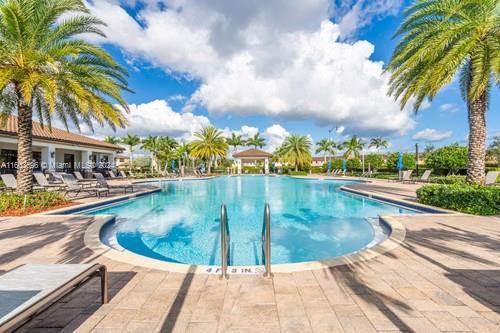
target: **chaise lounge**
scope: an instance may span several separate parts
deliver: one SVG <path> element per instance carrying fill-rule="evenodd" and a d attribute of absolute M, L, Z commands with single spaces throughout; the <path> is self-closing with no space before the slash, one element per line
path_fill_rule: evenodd
<path fill-rule="evenodd" d="M 9 271 L 0 277 L 0 332 L 11 332 L 45 310 L 51 305 L 95 277 L 101 277 L 101 299 L 103 304 L 108 302 L 107 277 L 107 271 L 105 266 L 100 264 L 27 264 Z"/>

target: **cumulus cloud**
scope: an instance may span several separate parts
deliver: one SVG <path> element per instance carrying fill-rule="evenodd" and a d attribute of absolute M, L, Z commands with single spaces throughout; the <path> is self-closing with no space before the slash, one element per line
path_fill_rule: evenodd
<path fill-rule="evenodd" d="M 209 119 L 204 116 L 195 115 L 192 113 L 182 113 L 174 111 L 165 100 L 156 100 L 151 102 L 142 104 L 130 104 L 130 113 L 126 115 L 129 125 L 126 129 L 119 129 L 115 132 L 108 128 L 95 127 L 95 133 L 92 134 L 101 137 L 107 135 L 123 136 L 127 133 L 132 133 L 142 137 L 150 135 L 167 135 L 179 139 L 188 141 L 192 139 L 193 133 L 205 126 L 211 125 Z M 90 134 L 89 129 L 83 128 L 82 131 Z"/>
<path fill-rule="evenodd" d="M 452 131 L 445 131 L 441 132 L 435 129 L 425 128 L 427 129 L 425 129 L 414 134 L 412 137 L 413 140 L 420 140 L 430 142 L 435 142 L 444 140 L 449 138 L 453 135 Z"/>
<path fill-rule="evenodd" d="M 335 24 L 330 21 L 331 5 L 330 0 L 286 0 L 237 2 L 228 0 L 210 0 L 190 1 L 186 0 L 142 1 L 141 10 L 133 17 L 114 0 L 99 0 L 90 5 L 92 12 L 108 23 L 106 42 L 120 46 L 130 59 L 139 59 L 161 68 L 166 72 L 200 80 L 201 84 L 186 104 L 185 111 L 190 112 L 200 106 L 206 108 L 211 114 L 256 115 L 274 116 L 280 119 L 313 119 L 320 125 L 343 125 L 345 132 L 370 135 L 386 135 L 405 132 L 414 126 L 410 108 L 400 111 L 398 103 L 386 95 L 388 79 L 383 73 L 383 63 L 370 60 L 375 47 L 367 41 L 344 43 L 341 36 L 343 23 Z M 383 13 L 393 13 L 399 1 L 385 0 L 380 2 L 357 1 L 358 23 L 353 25 L 360 27 Z"/>
<path fill-rule="evenodd" d="M 274 152 L 283 142 L 286 137 L 290 135 L 290 134 L 285 128 L 278 124 L 274 124 L 266 129 L 263 134 L 263 135 L 266 139 L 267 143 L 266 150 L 270 152 Z"/>
<path fill-rule="evenodd" d="M 453 104 L 450 104 L 446 103 L 439 106 L 439 110 L 442 112 L 449 112 L 454 113 L 459 111 L 459 109 L 457 105 Z"/>

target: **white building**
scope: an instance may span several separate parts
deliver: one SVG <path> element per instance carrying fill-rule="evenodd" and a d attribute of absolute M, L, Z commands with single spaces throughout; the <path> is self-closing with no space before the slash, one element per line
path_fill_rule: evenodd
<path fill-rule="evenodd" d="M 103 170 L 104 169 L 114 168 L 116 154 L 123 151 L 122 147 L 92 138 L 53 127 L 51 129 L 46 125 L 43 127 L 38 121 L 33 121 L 33 167 L 38 170 L 49 170 L 71 172 L 76 170 L 83 171 Z M 0 125 L 0 173 L 12 173 L 16 171 L 17 153 L 18 131 L 17 116 L 10 115 L 4 127 Z"/>
<path fill-rule="evenodd" d="M 261 168 L 262 173 L 269 174 L 269 164 L 272 157 L 272 154 L 264 151 L 252 148 L 244 151 L 233 154 L 234 163 L 237 169 L 238 174 L 241 174 L 244 167 Z"/>

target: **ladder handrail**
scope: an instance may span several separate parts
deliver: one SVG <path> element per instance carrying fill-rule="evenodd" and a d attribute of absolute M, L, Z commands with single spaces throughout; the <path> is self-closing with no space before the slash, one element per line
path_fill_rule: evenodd
<path fill-rule="evenodd" d="M 230 256 L 229 257 L 230 245 L 229 247 L 230 241 L 230 235 L 227 220 L 227 211 L 226 207 L 223 203 L 221 206 L 220 220 L 221 232 L 220 238 L 221 236 L 221 279 L 224 278 L 228 279 L 227 268 L 228 268 Z"/>
<path fill-rule="evenodd" d="M 271 235 L 270 222 L 271 224 L 270 215 L 270 208 L 269 203 L 266 203 L 264 210 L 264 216 L 262 232 L 262 256 L 263 262 L 265 269 L 264 277 L 272 277 L 271 268 Z"/>

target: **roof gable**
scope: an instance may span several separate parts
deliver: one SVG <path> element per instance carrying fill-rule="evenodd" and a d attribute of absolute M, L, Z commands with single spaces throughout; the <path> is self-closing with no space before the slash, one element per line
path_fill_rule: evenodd
<path fill-rule="evenodd" d="M 233 158 L 252 157 L 272 157 L 272 154 L 269 153 L 258 149 L 252 148 L 247 150 L 246 150 L 233 154 Z"/>

